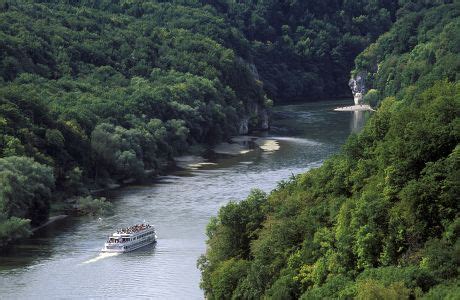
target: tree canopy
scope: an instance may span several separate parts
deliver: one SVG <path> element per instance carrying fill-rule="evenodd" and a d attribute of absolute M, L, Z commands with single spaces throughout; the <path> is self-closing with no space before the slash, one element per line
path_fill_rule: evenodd
<path fill-rule="evenodd" d="M 7 1 L 0 2 L 0 159 L 14 159 L 11 169 L 1 169 L 0 185 L 3 189 L 4 215 L 0 222 L 9 228 L 18 219 L 29 220 L 33 227 L 44 221 L 48 214 L 50 203 L 60 202 L 66 197 L 84 193 L 83 187 L 99 187 L 111 182 L 143 178 L 148 174 L 159 174 L 171 161 L 174 156 L 186 152 L 194 144 L 213 144 L 238 133 L 243 119 L 249 119 L 249 129 L 259 128 L 263 120 L 256 112 L 262 113 L 270 102 L 247 59 L 248 47 L 247 42 L 239 31 L 231 26 L 210 7 L 205 8 L 199 2 L 175 1 L 167 4 L 162 1 Z M 53 179 L 44 183 L 37 182 L 34 173 L 16 169 L 24 159 Z M 42 190 L 28 189 L 40 185 L 46 186 L 46 193 Z M 20 189 L 14 187 L 31 184 Z"/>
<path fill-rule="evenodd" d="M 341 1 L 333 0 L 311 1 L 242 1 L 224 0 L 214 1 L 201 0 L 203 2 L 213 6 L 226 17 L 229 22 L 242 31 L 251 44 L 250 52 L 266 91 L 271 98 L 278 102 L 289 100 L 316 100 L 328 97 L 348 96 L 350 92 L 347 85 L 349 73 L 353 66 L 354 59 L 361 51 L 389 28 L 396 18 L 396 11 L 402 1 L 371 1 L 363 0 Z"/>
<path fill-rule="evenodd" d="M 460 51 L 459 34 L 460 4 L 408 2 L 397 13 L 398 19 L 392 28 L 357 57 L 354 73 L 365 73 L 368 92 L 365 98 L 379 107 L 361 133 L 351 136 L 338 154 L 328 160 L 320 167 L 281 183 L 268 195 L 252 194 L 245 200 L 224 206 L 208 226 L 208 251 L 198 260 L 202 274 L 202 286 L 208 299 L 258 298 L 288 299 L 292 298 L 317 299 L 355 298 L 360 299 L 455 299 L 459 293 L 459 241 L 460 117 L 460 92 L 458 55 Z"/>

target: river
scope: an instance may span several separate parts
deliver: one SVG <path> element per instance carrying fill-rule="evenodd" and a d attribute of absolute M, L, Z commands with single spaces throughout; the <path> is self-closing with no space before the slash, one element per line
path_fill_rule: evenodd
<path fill-rule="evenodd" d="M 338 151 L 350 133 L 360 129 L 364 120 L 362 112 L 333 112 L 332 108 L 349 104 L 352 100 L 335 100 L 305 104 L 275 106 L 271 130 L 261 135 L 277 141 L 280 147 L 278 151 L 265 151 L 258 149 L 236 156 L 215 156 L 209 159 L 205 165 L 178 171 L 147 186 L 130 186 L 111 192 L 110 197 L 114 204 L 115 214 L 101 218 L 87 217 L 67 218 L 40 230 L 31 238 L 15 246 L 9 251 L 0 255 L 0 298 L 28 299 L 63 298 L 101 298 L 105 297 L 126 298 L 187 299 L 203 299 L 203 292 L 199 289 L 200 274 L 196 267 L 197 258 L 205 251 L 205 229 L 210 217 L 216 215 L 220 207 L 230 201 L 244 199 L 252 188 L 259 188 L 268 192 L 280 181 L 290 176 L 320 165 L 325 158 Z M 115 229 L 144 221 L 149 221 L 157 228 L 158 242 L 155 247 L 149 247 L 125 254 L 103 254 L 99 252 L 108 234 Z"/>

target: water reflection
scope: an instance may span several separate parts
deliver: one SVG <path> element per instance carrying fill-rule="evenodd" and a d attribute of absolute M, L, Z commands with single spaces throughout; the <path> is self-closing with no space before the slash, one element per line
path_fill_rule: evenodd
<path fill-rule="evenodd" d="M 369 117 L 370 116 L 369 111 L 354 111 L 352 112 L 351 125 L 351 132 L 356 133 L 357 133 L 362 130 L 362 129 L 364 126 L 366 121 Z"/>
<path fill-rule="evenodd" d="M 59 220 L 52 224 L 36 231 L 31 238 L 24 240 L 9 247 L 0 252 L 0 272 L 3 270 L 7 270 L 18 267 L 26 267 L 32 264 L 35 264 L 48 259 L 54 255 L 56 249 L 62 241 L 62 238 L 71 233 L 79 224 L 80 220 L 70 217 L 68 218 Z"/>

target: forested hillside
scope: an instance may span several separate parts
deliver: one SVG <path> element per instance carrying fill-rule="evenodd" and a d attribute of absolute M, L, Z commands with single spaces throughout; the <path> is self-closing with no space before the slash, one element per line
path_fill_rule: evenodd
<path fill-rule="evenodd" d="M 226 16 L 230 23 L 241 30 L 250 42 L 252 56 L 269 97 L 277 102 L 297 100 L 317 100 L 327 97 L 349 96 L 348 79 L 355 57 L 368 45 L 388 29 L 395 19 L 397 7 L 410 1 L 382 0 L 371 1 L 362 0 L 281 1 L 265 1 L 201 0 L 213 6 L 220 12 Z"/>
<path fill-rule="evenodd" d="M 71 195 L 85 194 L 88 186 L 97 187 L 131 178 L 139 179 L 159 172 L 177 155 L 185 152 L 193 145 L 215 143 L 245 130 L 266 127 L 267 117 L 265 109 L 270 103 L 245 57 L 249 45 L 238 31 L 230 26 L 210 8 L 205 10 L 200 3 L 176 4 L 153 1 L 17 1 L 0 2 L 0 245 L 8 240 L 27 235 L 31 224 L 35 226 L 47 219 L 50 207 Z"/>
<path fill-rule="evenodd" d="M 33 225 L 40 224 L 48 215 L 51 194 L 55 203 L 70 195 L 85 193 L 87 185 L 97 186 L 158 173 L 177 155 L 199 144 L 211 144 L 248 130 L 268 127 L 268 108 L 273 101 L 316 100 L 326 97 L 348 95 L 347 80 L 355 56 L 387 29 L 396 18 L 397 0 L 365 1 L 217 1 L 195 0 L 157 1 L 115 1 L 5 0 L 0 2 L 0 163 L 10 166 L 1 170 L 3 179 L 0 222 L 13 222 L 10 218 L 31 219 Z M 36 167 L 37 171 L 45 172 L 49 180 L 34 179 L 19 165 Z M 12 226 L 7 225 L 0 236 L 14 236 Z"/>
<path fill-rule="evenodd" d="M 311 299 L 351 298 L 366 299 L 456 299 L 460 293 L 459 285 L 460 231 L 459 206 L 460 184 L 460 5 L 431 1 L 408 2 L 396 14 L 399 18 L 392 28 L 357 57 L 353 76 L 359 74 L 364 77 L 365 100 L 379 107 L 362 132 L 350 137 L 340 153 L 329 159 L 321 167 L 279 183 L 278 187 L 268 195 L 256 190 L 246 200 L 225 205 L 208 226 L 208 251 L 198 262 L 202 272 L 202 285 L 208 299 L 257 299 L 261 298 L 286 299 L 294 298 Z"/>

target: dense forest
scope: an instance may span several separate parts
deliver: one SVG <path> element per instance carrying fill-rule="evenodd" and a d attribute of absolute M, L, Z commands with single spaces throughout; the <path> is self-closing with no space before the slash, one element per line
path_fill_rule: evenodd
<path fill-rule="evenodd" d="M 250 43 L 251 54 L 267 93 L 275 102 L 311 99 L 316 100 L 329 97 L 349 96 L 348 79 L 355 58 L 372 41 L 387 30 L 394 21 L 399 2 L 391 0 L 333 0 L 311 1 L 264 1 L 202 0 L 218 8 L 219 12 L 223 13 L 229 22 L 241 30 Z"/>
<path fill-rule="evenodd" d="M 89 190 L 133 179 L 138 180 L 161 173 L 179 155 L 251 130 L 267 128 L 268 109 L 274 101 L 311 100 L 349 95 L 348 78 L 360 76 L 365 101 L 378 108 L 362 132 L 350 137 L 340 153 L 327 160 L 322 167 L 283 181 L 269 195 L 255 189 L 245 200 L 224 205 L 208 227 L 208 251 L 197 263 L 202 271 L 202 286 L 208 299 L 248 298 L 303 299 L 345 298 L 380 299 L 410 298 L 453 299 L 460 293 L 458 277 L 460 225 L 458 199 L 460 192 L 460 85 L 460 4 L 447 0 L 314 0 L 310 1 L 110 0 L 1 0 L 0 5 L 0 246 L 31 234 L 31 228 L 41 224 L 71 196 L 81 196 L 81 204 L 91 211 L 95 202 L 105 207 L 104 200 L 88 198 Z"/>
<path fill-rule="evenodd" d="M 0 246 L 10 240 L 30 234 L 30 228 L 46 221 L 51 207 L 59 206 L 68 196 L 88 194 L 88 187 L 93 188 L 130 179 L 140 179 L 159 172 L 172 161 L 174 156 L 191 150 L 196 145 L 216 143 L 233 135 L 266 126 L 267 108 L 271 104 L 249 62 L 237 53 L 246 53 L 247 43 L 243 36 L 213 12 L 213 8 L 204 9 L 199 2 L 188 6 L 148 1 L 1 1 L 0 9 Z"/>
<path fill-rule="evenodd" d="M 339 153 L 326 161 L 322 166 L 279 183 L 278 187 L 268 195 L 256 189 L 243 201 L 230 203 L 220 209 L 218 216 L 212 219 L 207 228 L 208 250 L 197 262 L 202 272 L 202 286 L 208 299 L 292 299 L 350 299 L 457 299 L 459 294 L 460 224 L 459 212 L 460 176 L 460 4 L 447 1 L 399 1 L 400 7 L 395 14 L 397 20 L 388 32 L 383 34 L 356 58 L 352 76 L 361 75 L 367 92 L 363 100 L 379 107 L 360 133 L 350 137 Z"/>
<path fill-rule="evenodd" d="M 139 180 L 157 174 L 170 165 L 176 155 L 201 149 L 203 145 L 216 143 L 233 135 L 268 127 L 269 108 L 274 101 L 287 101 L 295 99 L 316 100 L 328 96 L 348 94 L 347 81 L 355 56 L 389 27 L 396 17 L 397 0 L 365 1 L 213 1 L 198 0 L 152 1 L 111 0 L 89 1 L 37 0 L 2 0 L 0 4 L 0 166 L 0 245 L 11 239 L 27 235 L 31 226 L 37 226 L 47 219 L 50 209 L 63 206 L 63 200 L 75 195 L 87 196 L 89 189 L 132 180 Z"/>

